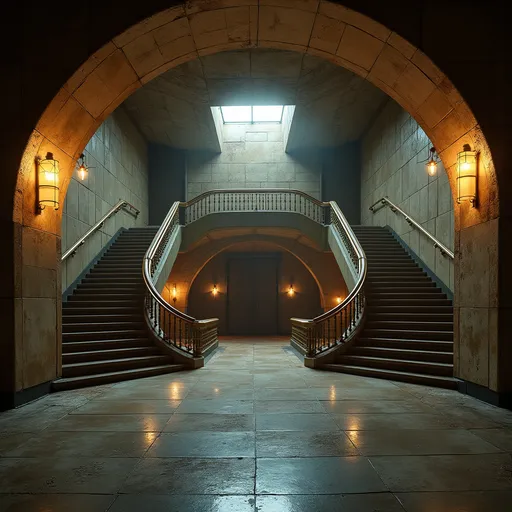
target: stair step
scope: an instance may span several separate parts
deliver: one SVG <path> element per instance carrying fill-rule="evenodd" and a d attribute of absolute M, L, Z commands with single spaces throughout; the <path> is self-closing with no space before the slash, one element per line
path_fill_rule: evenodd
<path fill-rule="evenodd" d="M 406 306 L 437 307 L 452 307 L 452 302 L 443 295 L 434 295 L 428 294 L 426 298 L 419 298 L 411 297 L 406 294 L 397 294 L 399 297 L 381 298 L 376 298 L 372 301 L 376 303 L 374 305 L 371 300 L 368 307 L 371 308 Z"/>
<path fill-rule="evenodd" d="M 146 366 L 155 366 L 169 364 L 169 357 L 164 355 L 157 355 L 155 356 L 146 356 L 127 358 L 104 360 L 106 361 L 90 361 L 81 363 L 63 364 L 62 369 L 62 377 L 73 377 L 98 373 L 102 373 L 139 368 Z"/>
<path fill-rule="evenodd" d="M 420 315 L 434 314 L 449 315 L 453 318 L 453 307 L 450 305 L 441 306 L 429 305 L 424 305 L 420 304 L 416 305 L 410 305 L 405 304 L 401 305 L 389 305 L 367 306 L 367 315 L 374 315 L 415 314 L 422 314 Z"/>
<path fill-rule="evenodd" d="M 82 310 L 73 314 L 63 314 L 63 324 L 85 324 L 89 325 L 91 323 L 111 324 L 128 323 L 133 322 L 140 323 L 144 323 L 144 314 L 141 308 L 138 312 L 110 314 L 109 315 L 92 313 L 87 314 Z"/>
<path fill-rule="evenodd" d="M 185 369 L 183 365 L 169 364 L 120 371 L 108 372 L 97 374 L 77 377 L 63 378 L 57 380 L 52 383 L 52 391 L 60 391 L 80 388 L 90 386 L 94 386 L 103 384 L 153 376 L 168 373 L 180 371 Z"/>
<path fill-rule="evenodd" d="M 440 363 L 420 361 L 375 357 L 352 355 L 345 355 L 340 358 L 340 364 L 350 364 L 361 367 L 386 369 L 398 371 L 404 371 L 418 373 L 424 373 L 432 375 L 439 375 L 449 377 L 453 377 L 453 364 Z"/>
<path fill-rule="evenodd" d="M 364 376 L 412 383 L 432 386 L 450 389 L 457 389 L 457 381 L 453 378 L 434 375 L 429 375 L 418 373 L 363 367 L 354 365 L 338 364 L 328 364 L 321 367 L 322 369 Z"/>
<path fill-rule="evenodd" d="M 422 350 L 418 350 L 402 348 L 355 346 L 351 352 L 350 355 L 364 356 L 407 360 L 437 362 L 453 365 L 453 352 L 449 352 Z"/>
<path fill-rule="evenodd" d="M 448 331 L 412 330 L 400 329 L 381 329 L 383 328 L 373 329 L 365 327 L 363 332 L 365 337 L 376 338 L 414 339 L 422 339 L 438 341 L 449 341 L 453 342 L 453 331 Z"/>
<path fill-rule="evenodd" d="M 95 323 L 91 322 L 83 323 L 69 323 L 63 324 L 63 334 L 82 332 L 105 332 L 113 329 L 124 330 L 143 330 L 145 324 L 143 320 L 138 321 L 140 322 L 133 321 L 123 322 L 109 322 Z"/>
<path fill-rule="evenodd" d="M 128 330 L 112 330 L 100 332 L 96 331 L 71 332 L 67 333 L 63 333 L 62 337 L 63 339 L 63 343 L 70 341 L 81 341 L 79 340 L 88 341 L 110 339 L 143 338 L 147 338 L 147 330 L 134 330 L 130 329 Z"/>
<path fill-rule="evenodd" d="M 446 322 L 436 321 L 433 322 L 427 321 L 387 320 L 371 320 L 367 320 L 365 325 L 370 329 L 392 329 L 396 328 L 406 330 L 418 330 L 449 331 L 453 331 L 453 321 Z"/>
<path fill-rule="evenodd" d="M 453 352 L 453 341 L 440 341 L 419 339 L 414 339 L 378 338 L 358 338 L 357 347 L 378 347 L 398 349 L 424 350 L 446 352 Z"/>
<path fill-rule="evenodd" d="M 423 321 L 446 322 L 453 323 L 453 314 L 451 311 L 446 313 L 442 312 L 409 312 L 400 310 L 405 307 L 400 307 L 395 312 L 383 311 L 380 310 L 384 308 L 376 308 L 373 310 L 367 311 L 367 321 L 375 321 L 379 322 L 386 321 L 399 321 L 403 322 L 416 321 Z"/>
<path fill-rule="evenodd" d="M 67 302 L 63 303 L 63 307 L 71 309 L 94 306 L 115 307 L 119 306 L 140 307 L 144 296 L 139 296 L 132 298 L 129 296 L 123 296 L 123 298 L 119 300 L 113 300 L 109 297 L 105 298 L 104 294 L 100 299 L 93 296 L 85 294 L 79 296 L 73 295 L 69 297 Z"/>
<path fill-rule="evenodd" d="M 366 292 L 366 295 L 372 305 L 376 304 L 379 301 L 389 299 L 430 299 L 434 298 L 439 299 L 446 299 L 446 297 L 438 288 L 433 288 L 421 293 L 412 290 L 408 292 L 392 292 L 388 291 L 378 292 Z"/>
<path fill-rule="evenodd" d="M 421 279 L 416 277 L 410 280 L 404 279 L 394 278 L 387 280 L 370 280 L 366 283 L 369 290 L 379 291 L 383 289 L 395 290 L 401 288 L 399 289 L 430 288 L 436 288 L 436 284 L 428 278 Z"/>
<path fill-rule="evenodd" d="M 92 351 L 127 348 L 148 347 L 155 347 L 147 338 L 127 338 L 125 339 L 101 340 L 87 341 L 65 342 L 62 346 L 63 353 L 67 353 Z"/>
<path fill-rule="evenodd" d="M 129 358 L 159 355 L 159 352 L 157 348 L 153 346 L 144 346 L 140 347 L 134 347 L 99 350 L 94 351 L 90 350 L 81 352 L 77 351 L 63 354 L 63 364 L 66 365 L 85 362 L 115 360 L 122 358 Z"/>

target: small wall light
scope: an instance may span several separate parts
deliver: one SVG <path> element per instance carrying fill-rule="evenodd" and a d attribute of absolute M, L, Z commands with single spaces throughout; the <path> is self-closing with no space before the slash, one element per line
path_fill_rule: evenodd
<path fill-rule="evenodd" d="M 172 299 L 174 303 L 176 303 L 177 297 L 177 288 L 175 283 L 172 290 Z"/>
<path fill-rule="evenodd" d="M 437 174 L 437 170 L 439 161 L 439 159 L 436 154 L 435 148 L 431 147 L 429 151 L 430 155 L 426 162 L 426 168 L 428 175 L 433 177 Z"/>
<path fill-rule="evenodd" d="M 477 152 L 471 150 L 470 144 L 464 144 L 462 152 L 458 153 L 457 158 L 457 202 L 460 203 L 465 200 L 469 201 L 472 205 L 472 207 L 476 207 L 477 199 Z"/>
<path fill-rule="evenodd" d="M 217 285 L 213 285 L 212 294 L 215 298 L 217 296 L 218 292 L 218 290 Z"/>
<path fill-rule="evenodd" d="M 48 152 L 45 158 L 38 161 L 38 190 L 37 209 L 39 213 L 47 206 L 52 206 L 55 210 L 59 210 L 59 162 L 54 159 L 53 153 Z"/>
<path fill-rule="evenodd" d="M 83 181 L 87 178 L 89 170 L 86 164 L 85 159 L 85 155 L 82 153 L 79 158 L 78 165 L 79 163 L 78 174 L 78 175 L 81 181 Z"/>
<path fill-rule="evenodd" d="M 336 299 L 337 304 L 340 304 L 342 301 L 342 299 L 339 295 Z"/>
<path fill-rule="evenodd" d="M 289 297 L 293 297 L 295 293 L 295 291 L 292 284 L 291 286 L 290 284 L 288 291 L 288 293 L 287 291 Z"/>

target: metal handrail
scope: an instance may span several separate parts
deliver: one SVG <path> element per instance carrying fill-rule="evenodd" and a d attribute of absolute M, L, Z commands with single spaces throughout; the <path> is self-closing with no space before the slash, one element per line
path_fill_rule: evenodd
<path fill-rule="evenodd" d="M 125 207 L 129 207 L 134 213 L 135 217 L 141 212 L 126 200 L 121 200 L 112 208 L 95 224 L 76 242 L 63 254 L 61 258 L 61 262 L 65 261 L 69 256 L 74 256 L 78 248 L 85 243 L 86 240 L 95 232 L 101 228 L 106 220 L 112 216 Z"/>
<path fill-rule="evenodd" d="M 414 226 L 432 241 L 435 248 L 439 249 L 442 255 L 446 255 L 453 260 L 454 258 L 454 253 L 443 244 L 420 224 L 412 218 L 405 212 L 399 207 L 395 204 L 386 196 L 381 198 L 368 208 L 375 214 L 375 207 L 378 205 L 389 206 L 393 212 L 398 212 L 403 215 L 406 221 L 410 225 Z"/>

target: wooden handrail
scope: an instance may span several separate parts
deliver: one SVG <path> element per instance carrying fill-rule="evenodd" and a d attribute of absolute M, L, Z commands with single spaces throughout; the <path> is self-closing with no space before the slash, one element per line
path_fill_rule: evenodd
<path fill-rule="evenodd" d="M 408 224 L 413 226 L 421 232 L 433 242 L 434 247 L 440 250 L 441 254 L 447 256 L 453 260 L 454 258 L 454 253 L 443 244 L 420 224 L 415 220 L 411 217 L 403 210 L 398 206 L 389 200 L 388 196 L 383 197 L 370 206 L 369 209 L 373 214 L 377 210 L 374 208 L 378 205 L 387 206 L 394 212 L 398 212 L 403 215 L 405 219 Z"/>

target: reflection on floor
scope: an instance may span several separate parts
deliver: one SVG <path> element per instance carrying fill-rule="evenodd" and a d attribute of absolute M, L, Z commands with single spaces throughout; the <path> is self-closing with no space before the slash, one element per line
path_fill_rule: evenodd
<path fill-rule="evenodd" d="M 503 512 L 512 510 L 512 414 L 451 391 L 307 369 L 293 353 L 282 348 L 286 340 L 231 340 L 221 343 L 225 350 L 214 356 L 204 369 L 55 394 L 24 407 L 0 415 L 0 512 L 33 512 L 42 510 L 54 512 L 131 512 L 149 510 L 156 512 L 319 512 L 323 511 L 364 512 L 377 510 L 383 512 Z"/>

